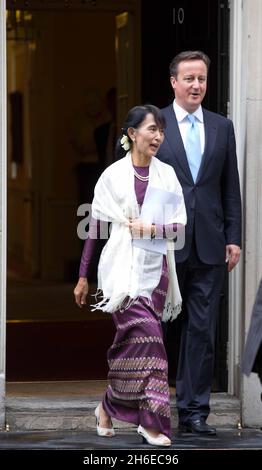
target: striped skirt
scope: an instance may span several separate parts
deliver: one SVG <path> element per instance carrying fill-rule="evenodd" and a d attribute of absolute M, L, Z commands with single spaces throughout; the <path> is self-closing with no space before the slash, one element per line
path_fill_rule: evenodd
<path fill-rule="evenodd" d="M 108 380 L 108 386 L 103 401 L 103 407 L 107 414 L 113 418 L 156 430 L 170 437 L 171 432 L 170 419 L 170 404 L 168 380 L 168 368 L 167 357 L 163 341 L 161 321 L 168 284 L 168 278 L 166 262 L 164 258 L 162 275 L 159 284 L 152 294 L 152 302 L 142 297 L 134 304 L 123 312 L 117 311 L 112 315 L 116 328 L 116 333 L 113 344 L 109 349 L 107 358 L 109 367 Z"/>

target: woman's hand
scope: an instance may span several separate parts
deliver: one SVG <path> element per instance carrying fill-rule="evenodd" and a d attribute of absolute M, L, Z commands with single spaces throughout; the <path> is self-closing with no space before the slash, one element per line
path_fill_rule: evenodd
<path fill-rule="evenodd" d="M 86 298 L 88 293 L 89 287 L 87 279 L 88 278 L 80 277 L 76 286 L 74 290 L 74 294 L 76 303 L 80 308 L 84 305 L 86 304 Z"/>
<path fill-rule="evenodd" d="M 141 219 L 137 218 L 135 219 L 129 219 L 129 222 L 126 224 L 128 228 L 129 227 L 132 237 L 133 238 L 141 238 L 145 237 L 150 239 L 155 232 L 155 225 L 151 224 L 145 224 Z"/>

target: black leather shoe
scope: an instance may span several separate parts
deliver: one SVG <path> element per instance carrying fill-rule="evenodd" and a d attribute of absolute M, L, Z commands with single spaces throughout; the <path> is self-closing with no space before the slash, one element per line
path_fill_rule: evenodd
<path fill-rule="evenodd" d="M 182 433 L 191 433 L 205 435 L 216 435 L 216 428 L 212 427 L 207 424 L 203 418 L 195 418 L 197 419 L 192 419 L 188 421 L 185 423 L 180 423 L 179 426 L 178 431 Z"/>

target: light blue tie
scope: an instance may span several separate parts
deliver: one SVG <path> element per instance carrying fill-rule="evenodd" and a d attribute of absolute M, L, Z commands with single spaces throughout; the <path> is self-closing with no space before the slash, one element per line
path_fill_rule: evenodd
<path fill-rule="evenodd" d="M 199 169 L 201 162 L 202 155 L 201 150 L 200 137 L 198 125 L 195 116 L 189 113 L 187 117 L 190 122 L 187 133 L 185 147 L 188 161 L 191 172 L 194 182 L 196 181 Z"/>

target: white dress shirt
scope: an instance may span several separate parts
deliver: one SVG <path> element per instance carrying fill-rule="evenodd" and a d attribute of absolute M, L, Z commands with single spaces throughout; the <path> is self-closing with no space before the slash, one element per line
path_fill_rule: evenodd
<path fill-rule="evenodd" d="M 187 133 L 188 129 L 191 124 L 187 117 L 189 113 L 183 108 L 176 103 L 176 99 L 173 102 L 173 107 L 177 120 L 182 139 L 185 148 L 185 146 Z M 203 113 L 201 105 L 200 105 L 194 113 L 192 113 L 196 118 L 199 129 L 200 137 L 200 142 L 202 155 L 203 155 L 205 147 L 205 134 L 203 117 Z"/>

